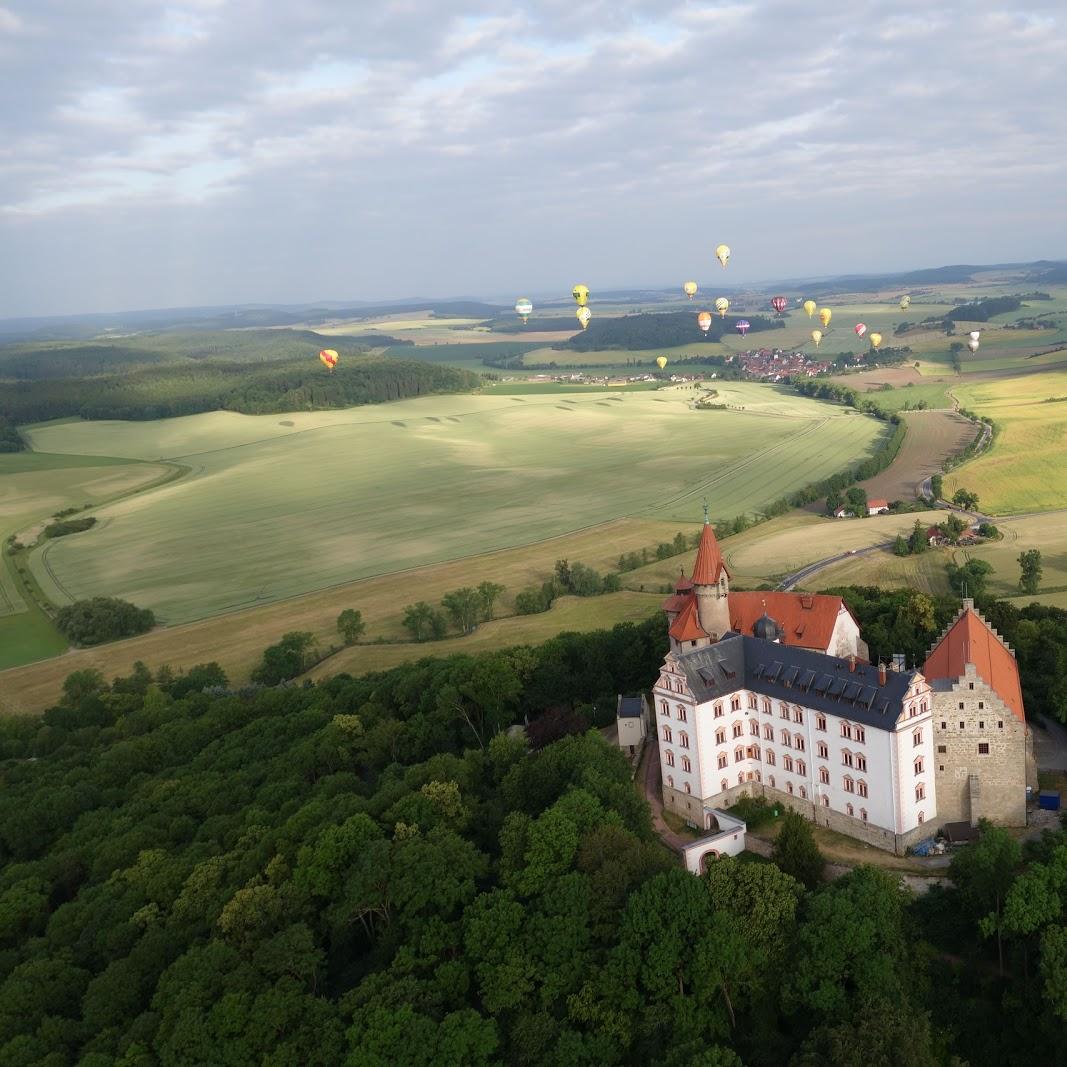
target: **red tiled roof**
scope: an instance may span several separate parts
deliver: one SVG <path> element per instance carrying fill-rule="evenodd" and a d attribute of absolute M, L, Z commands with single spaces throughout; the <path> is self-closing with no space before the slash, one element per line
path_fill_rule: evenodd
<path fill-rule="evenodd" d="M 670 636 L 679 641 L 686 641 L 707 638 L 708 636 L 699 623 L 695 598 L 689 598 L 687 603 L 670 628 L 669 632 Z"/>
<path fill-rule="evenodd" d="M 934 648 L 923 667 L 922 672 L 929 680 L 942 679 L 954 681 L 964 675 L 967 662 L 973 663 L 977 673 L 1004 702 L 1018 719 L 1026 722 L 1017 662 L 1012 654 L 981 617 L 973 609 L 968 607 Z"/>
<path fill-rule="evenodd" d="M 684 593 L 692 590 L 693 584 L 691 580 L 684 575 L 684 570 L 680 575 L 675 585 L 675 591 L 678 593 Z"/>
<path fill-rule="evenodd" d="M 882 508 L 890 506 L 888 500 L 880 498 L 872 498 L 868 500 L 868 508 Z"/>
<path fill-rule="evenodd" d="M 719 546 L 712 527 L 709 522 L 705 522 L 702 532 L 692 577 L 692 584 L 697 585 L 712 585 L 717 583 L 723 571 L 730 575 L 724 564 Z"/>
<path fill-rule="evenodd" d="M 731 625 L 734 630 L 748 635 L 752 634 L 754 624 L 765 612 L 777 622 L 782 632 L 781 640 L 783 644 L 825 651 L 829 645 L 843 602 L 840 596 L 763 591 L 745 592 L 731 592 L 728 597 Z"/>
<path fill-rule="evenodd" d="M 688 603 L 694 600 L 692 594 L 686 594 L 676 593 L 664 600 L 661 605 L 663 611 L 676 613 L 682 611 Z"/>

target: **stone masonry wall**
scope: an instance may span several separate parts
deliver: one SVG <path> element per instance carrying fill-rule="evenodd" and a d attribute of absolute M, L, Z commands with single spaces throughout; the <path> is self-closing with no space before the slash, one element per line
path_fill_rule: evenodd
<path fill-rule="evenodd" d="M 977 674 L 973 665 L 968 664 L 965 675 L 953 683 L 950 691 L 934 691 L 933 698 L 935 780 L 938 825 L 948 822 L 971 822 L 981 818 L 1006 826 L 1021 826 L 1026 824 L 1027 749 L 1026 727 Z M 972 811 L 970 799 L 970 775 L 977 775 L 979 792 L 976 810 Z"/>

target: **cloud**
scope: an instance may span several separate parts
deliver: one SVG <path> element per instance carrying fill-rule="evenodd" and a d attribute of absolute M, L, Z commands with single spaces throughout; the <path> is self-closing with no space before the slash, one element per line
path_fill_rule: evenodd
<path fill-rule="evenodd" d="M 114 0 L 41 0 L 21 13 L 0 9 L 0 195 L 0 314 L 108 306 L 404 295 L 411 292 L 499 293 L 567 289 L 575 270 L 606 285 L 664 282 L 703 269 L 720 234 L 730 237 L 738 281 L 800 272 L 887 268 L 950 261 L 1063 255 L 1067 76 L 1061 61 L 1065 18 L 1057 3 L 1030 3 L 1025 13 L 955 0 L 933 9 L 915 0 L 801 7 L 783 0 L 694 4 L 685 0 L 534 0 L 505 7 L 483 0 L 397 0 L 355 5 L 338 0 L 271 6 L 260 0 L 178 0 L 165 6 Z"/>

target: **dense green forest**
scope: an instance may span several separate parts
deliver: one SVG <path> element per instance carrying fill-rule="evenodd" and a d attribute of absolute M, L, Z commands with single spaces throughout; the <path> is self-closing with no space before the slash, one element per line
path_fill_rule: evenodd
<path fill-rule="evenodd" d="M 15 426 L 10 420 L 0 414 L 0 453 L 18 452 L 25 449 L 25 443 Z"/>
<path fill-rule="evenodd" d="M 952 862 L 954 886 L 915 900 L 889 873 L 866 867 L 809 890 L 772 863 L 724 860 L 696 879 L 657 843 L 624 757 L 587 726 L 613 715 L 615 693 L 643 689 L 654 679 L 666 644 L 662 619 L 593 634 L 561 636 L 537 648 L 428 660 L 356 679 L 344 675 L 318 685 L 232 691 L 215 664 L 181 674 L 143 669 L 108 684 L 92 670 L 70 676 L 63 701 L 38 720 L 0 721 L 0 1063 L 97 1067 L 236 1065 L 399 1067 L 497 1064 L 737 1067 L 1059 1063 L 1067 999 L 1067 834 L 1058 831 L 1026 846 L 993 829 Z M 525 718 L 531 723 L 536 749 L 502 731 Z"/>
<path fill-rule="evenodd" d="M 965 321 L 985 322 L 997 315 L 1017 311 L 1022 305 L 1021 298 L 1014 296 L 1004 296 L 1002 297 L 986 297 L 962 304 L 948 312 L 944 317 L 947 322 Z"/>
<path fill-rule="evenodd" d="M 316 358 L 263 363 L 227 362 L 212 359 L 138 367 L 96 377 L 7 382 L 0 392 L 0 414 L 19 424 L 75 415 L 87 419 L 155 419 L 221 409 L 254 414 L 377 403 L 434 393 L 468 391 L 482 382 L 476 374 L 422 361 L 379 358 L 344 354 L 335 372 L 327 372 Z"/>
<path fill-rule="evenodd" d="M 648 313 L 601 319 L 594 317 L 587 329 L 578 333 L 563 344 L 554 347 L 582 351 L 616 349 L 642 350 L 718 341 L 725 335 L 736 336 L 736 323 L 740 317 L 748 318 L 753 333 L 784 328 L 784 320 L 756 315 L 730 315 L 726 317 L 714 316 L 709 332 L 705 335 L 697 326 L 695 310 L 682 312 Z"/>

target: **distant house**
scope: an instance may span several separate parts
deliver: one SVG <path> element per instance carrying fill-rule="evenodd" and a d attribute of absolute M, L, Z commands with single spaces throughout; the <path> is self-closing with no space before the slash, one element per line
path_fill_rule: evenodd
<path fill-rule="evenodd" d="M 933 547 L 940 545 L 943 541 L 943 535 L 941 529 L 937 526 L 931 526 L 926 530 L 925 535 L 929 545 Z"/>
<path fill-rule="evenodd" d="M 869 498 L 867 504 L 867 512 L 868 516 L 872 516 L 884 513 L 888 513 L 890 509 L 889 503 L 887 500 L 879 498 Z"/>
<path fill-rule="evenodd" d="M 849 509 L 847 505 L 843 505 L 834 510 L 834 518 L 848 518 L 852 517 L 851 511 Z"/>
<path fill-rule="evenodd" d="M 647 702 L 643 695 L 633 697 L 618 695 L 617 720 L 618 743 L 620 748 L 627 749 L 632 756 L 637 748 L 642 744 L 647 733 L 650 714 Z"/>

